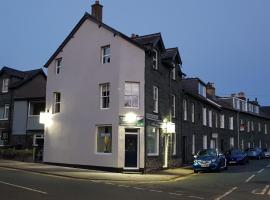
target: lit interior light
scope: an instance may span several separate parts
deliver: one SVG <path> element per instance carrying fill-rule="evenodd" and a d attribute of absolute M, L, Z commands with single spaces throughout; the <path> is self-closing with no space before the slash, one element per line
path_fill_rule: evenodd
<path fill-rule="evenodd" d="M 133 113 L 127 113 L 125 116 L 124 121 L 128 123 L 133 123 L 137 121 L 137 115 Z"/>

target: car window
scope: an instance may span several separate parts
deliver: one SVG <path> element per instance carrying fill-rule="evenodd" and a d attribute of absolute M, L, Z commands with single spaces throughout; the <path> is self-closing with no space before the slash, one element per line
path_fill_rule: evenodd
<path fill-rule="evenodd" d="M 216 156 L 217 154 L 217 152 L 215 150 L 211 149 L 206 149 L 208 150 L 203 150 L 198 153 L 199 156 Z"/>

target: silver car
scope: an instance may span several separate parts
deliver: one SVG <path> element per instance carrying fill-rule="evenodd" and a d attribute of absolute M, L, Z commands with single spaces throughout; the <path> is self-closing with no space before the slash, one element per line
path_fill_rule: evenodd
<path fill-rule="evenodd" d="M 265 148 L 267 149 L 263 149 L 264 157 L 266 158 L 270 158 L 270 148 Z"/>

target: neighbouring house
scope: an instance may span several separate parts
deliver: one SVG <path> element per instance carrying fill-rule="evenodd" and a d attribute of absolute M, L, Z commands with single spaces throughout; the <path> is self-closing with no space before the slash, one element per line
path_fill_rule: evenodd
<path fill-rule="evenodd" d="M 36 145 L 36 139 L 43 138 L 44 129 L 44 125 L 39 123 L 39 114 L 41 111 L 45 111 L 46 78 L 46 76 L 42 69 L 26 71 L 21 71 L 7 67 L 3 67 L 0 72 L 0 87 L 1 91 L 0 96 L 0 132 L 1 130 L 0 146 L 10 146 L 18 148 L 30 148 Z"/>

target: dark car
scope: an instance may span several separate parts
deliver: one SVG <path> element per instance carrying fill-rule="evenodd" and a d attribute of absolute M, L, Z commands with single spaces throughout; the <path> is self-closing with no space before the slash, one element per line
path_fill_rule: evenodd
<path fill-rule="evenodd" d="M 226 160 L 227 158 L 227 163 L 230 164 L 244 164 L 248 163 L 249 159 L 247 154 L 239 149 L 234 149 L 227 151 L 225 154 Z"/>
<path fill-rule="evenodd" d="M 198 173 L 198 171 L 219 171 L 222 169 L 227 169 L 227 164 L 226 157 L 221 153 L 217 151 L 219 150 L 213 149 L 206 149 L 198 152 L 198 154 L 193 157 L 195 158 L 194 160 L 193 167 L 194 173 Z"/>
<path fill-rule="evenodd" d="M 255 159 L 259 160 L 263 158 L 264 158 L 264 154 L 261 148 L 251 148 L 247 150 L 246 151 L 246 152 L 249 158 L 251 159 Z"/>
<path fill-rule="evenodd" d="M 264 157 L 266 158 L 270 158 L 270 148 L 265 148 L 267 149 L 263 149 Z"/>

